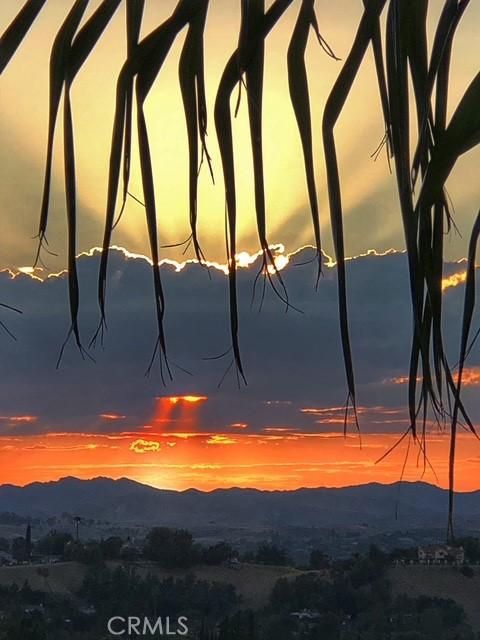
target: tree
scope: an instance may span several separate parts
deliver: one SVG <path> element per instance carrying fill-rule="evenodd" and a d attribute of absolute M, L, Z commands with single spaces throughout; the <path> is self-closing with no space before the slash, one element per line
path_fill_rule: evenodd
<path fill-rule="evenodd" d="M 469 563 L 478 564 L 480 561 L 480 538 L 468 537 L 462 537 L 457 540 L 457 544 L 462 546 L 464 548 L 466 557 Z"/>
<path fill-rule="evenodd" d="M 73 520 L 75 524 L 76 536 L 76 540 L 78 543 L 79 539 L 79 527 L 82 522 L 82 518 L 81 517 L 77 515 L 78 516 L 74 516 Z"/>
<path fill-rule="evenodd" d="M 25 559 L 29 561 L 31 560 L 32 548 L 31 526 L 30 522 L 29 522 L 26 529 L 25 540 Z"/>
<path fill-rule="evenodd" d="M 11 551 L 12 555 L 17 562 L 22 562 L 26 560 L 25 550 L 26 552 L 26 542 L 24 537 L 17 537 L 12 540 L 11 547 Z"/>
<path fill-rule="evenodd" d="M 220 542 L 205 548 L 202 552 L 202 558 L 206 565 L 218 565 L 222 563 L 231 559 L 234 555 L 234 551 L 230 544 L 224 542 Z"/>
<path fill-rule="evenodd" d="M 475 304 L 475 270 L 476 248 L 480 232 L 480 214 L 474 219 L 469 247 L 457 371 L 455 377 L 445 354 L 442 324 L 442 277 L 445 233 L 452 229 L 452 212 L 445 190 L 446 181 L 461 156 L 479 144 L 480 73 L 474 76 L 447 123 L 449 80 L 455 35 L 470 0 L 446 0 L 436 23 L 432 47 L 427 47 L 427 0 L 364 0 L 364 10 L 353 42 L 326 103 L 322 123 L 327 187 L 337 269 L 340 325 L 348 395 L 347 408 L 351 407 L 357 422 L 355 379 L 350 340 L 343 221 L 342 193 L 334 131 L 369 47 L 373 50 L 385 130 L 383 144 L 394 164 L 409 267 L 413 330 L 410 361 L 408 403 L 410 422 L 407 433 L 423 450 L 429 405 L 440 424 L 445 417 L 450 423 L 448 538 L 453 539 L 454 476 L 457 428 L 460 421 L 476 432 L 461 398 L 464 368 L 472 344 L 471 327 Z M 143 105 L 180 31 L 188 29 L 178 67 L 188 135 L 190 196 L 189 214 L 191 241 L 198 260 L 205 260 L 197 237 L 197 183 L 200 148 L 209 165 L 211 161 L 206 147 L 207 117 L 204 77 L 204 36 L 209 0 L 178 0 L 171 17 L 140 40 L 144 0 L 127 0 L 127 58 L 119 76 L 111 148 L 107 209 L 98 286 L 100 321 L 96 336 L 102 333 L 106 320 L 106 290 L 109 246 L 115 221 L 122 166 L 121 211 L 127 198 L 130 172 L 133 108 L 135 100 L 145 210 L 151 248 L 158 330 L 156 350 L 160 359 L 162 377 L 171 375 L 164 325 L 165 300 L 159 267 L 159 249 L 156 229 L 157 215 L 149 133 Z M 234 143 L 232 133 L 231 95 L 245 79 L 251 136 L 257 228 L 262 258 L 262 276 L 289 307 L 287 292 L 268 245 L 262 154 L 262 98 L 265 40 L 294 0 L 275 0 L 266 11 L 264 0 L 243 1 L 238 44 L 226 66 L 217 91 L 214 111 L 215 129 L 220 149 L 226 203 L 231 349 L 239 378 L 245 381 L 239 342 L 239 323 L 236 284 L 237 217 Z M 39 254 L 45 245 L 56 120 L 63 94 L 65 182 L 69 241 L 68 266 L 71 326 L 67 339 L 73 336 L 80 351 L 85 354 L 78 321 L 79 287 L 76 266 L 76 182 L 71 87 L 123 0 L 104 0 L 85 23 L 81 24 L 89 0 L 75 2 L 60 28 L 51 53 L 50 114 L 44 188 L 39 226 Z M 314 0 L 298 0 L 298 17 L 287 52 L 287 65 L 291 100 L 298 124 L 320 274 L 321 264 L 321 240 L 313 161 L 310 99 L 305 58 L 308 35 L 312 29 L 329 56 L 335 55 L 321 36 L 314 10 Z M 0 72 L 7 67 L 47 0 L 27 0 L 0 40 Z M 408 84 L 412 83 L 417 132 L 412 131 Z M 444 407 L 444 396 L 452 400 L 451 412 Z"/>
<path fill-rule="evenodd" d="M 471 567 L 467 565 L 463 565 L 460 570 L 463 576 L 470 578 L 474 577 L 475 573 L 472 567 Z"/>
<path fill-rule="evenodd" d="M 67 544 L 73 541 L 71 534 L 53 530 L 36 542 L 36 549 L 41 553 L 60 556 L 64 554 L 65 548 Z"/>
<path fill-rule="evenodd" d="M 255 561 L 260 564 L 273 565 L 285 566 L 289 564 L 289 558 L 285 549 L 280 548 L 273 544 L 264 543 L 259 546 L 255 555 Z"/>
<path fill-rule="evenodd" d="M 115 559 L 120 557 L 120 553 L 123 545 L 123 539 L 117 536 L 111 536 L 106 539 L 101 541 L 100 545 L 103 556 L 107 559 Z"/>
<path fill-rule="evenodd" d="M 321 569 L 325 569 L 329 568 L 330 564 L 330 560 L 327 554 L 319 549 L 313 549 L 310 554 L 310 559 L 309 564 L 310 568 L 318 570 Z"/>
<path fill-rule="evenodd" d="M 192 535 L 189 531 L 182 529 L 171 529 L 164 527 L 156 527 L 151 530 L 147 536 L 144 551 L 146 557 L 157 562 L 163 567 L 168 569 L 179 568 L 187 568 L 195 564 L 199 558 L 198 550 L 194 544 Z"/>
<path fill-rule="evenodd" d="M 222 620 L 219 626 L 218 640 L 254 640 L 258 637 L 256 633 L 256 623 L 254 611 L 248 610 L 246 611 L 240 611 Z"/>

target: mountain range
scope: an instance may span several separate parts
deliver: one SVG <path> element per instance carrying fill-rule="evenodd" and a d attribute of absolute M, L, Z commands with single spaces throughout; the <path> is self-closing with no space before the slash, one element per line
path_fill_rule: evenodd
<path fill-rule="evenodd" d="M 374 483 L 340 488 L 305 488 L 289 491 L 262 491 L 254 489 L 231 488 L 204 492 L 194 489 L 179 491 L 159 489 L 125 478 L 115 480 L 103 477 L 88 480 L 66 477 L 57 481 L 42 483 L 37 482 L 22 487 L 5 484 L 0 486 L 0 512 L 10 512 L 33 517 L 59 515 L 65 512 L 112 522 L 192 527 L 214 524 L 224 527 L 290 526 L 303 527 L 347 527 L 365 524 L 387 530 L 403 528 L 423 528 L 444 526 L 447 504 L 447 491 L 424 482 L 383 484 Z M 457 524 L 470 528 L 480 527 L 480 491 L 457 494 L 455 503 Z"/>

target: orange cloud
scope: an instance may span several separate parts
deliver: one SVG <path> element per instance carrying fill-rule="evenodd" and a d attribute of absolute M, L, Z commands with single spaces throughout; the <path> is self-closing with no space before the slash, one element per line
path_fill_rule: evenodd
<path fill-rule="evenodd" d="M 121 415 L 110 413 L 103 413 L 105 414 L 100 414 L 100 418 L 107 421 L 116 421 L 125 419 L 126 415 Z"/>
<path fill-rule="evenodd" d="M 206 442 L 211 445 L 232 445 L 237 443 L 237 441 L 225 435 L 219 434 L 215 434 L 211 436 L 210 437 Z"/>
<path fill-rule="evenodd" d="M 467 275 L 467 271 L 461 271 L 463 272 L 458 272 L 451 275 L 447 277 L 442 280 L 442 292 L 450 288 L 458 286 L 465 283 Z"/>
<path fill-rule="evenodd" d="M 302 408 L 301 413 L 313 414 L 317 415 L 318 414 L 328 414 L 340 412 L 345 412 L 345 407 L 321 407 L 319 408 Z"/>
<path fill-rule="evenodd" d="M 475 386 L 480 385 L 480 367 L 465 367 L 463 371 L 462 378 L 462 384 L 465 386 Z M 384 379 L 382 384 L 391 385 L 403 385 L 409 383 L 409 378 L 407 375 Z M 421 382 L 422 378 L 417 376 L 417 382 Z"/>
<path fill-rule="evenodd" d="M 140 454 L 155 452 L 159 451 L 161 447 L 160 443 L 156 441 L 149 441 L 142 439 L 138 439 L 130 444 L 129 450 L 135 453 Z"/>
<path fill-rule="evenodd" d="M 480 367 L 468 367 L 464 369 L 462 379 L 462 384 L 465 386 L 473 386 L 480 385 Z"/>

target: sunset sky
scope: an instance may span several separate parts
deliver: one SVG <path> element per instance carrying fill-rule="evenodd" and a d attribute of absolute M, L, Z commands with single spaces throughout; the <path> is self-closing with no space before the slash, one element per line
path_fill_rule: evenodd
<path fill-rule="evenodd" d="M 44 169 L 48 106 L 48 62 L 51 43 L 70 3 L 49 0 L 0 82 L 0 210 L 1 214 L 0 301 L 22 309 L 22 317 L 0 309 L 0 319 L 19 340 L 0 333 L 0 483 L 24 484 L 63 477 L 126 476 L 163 488 L 253 486 L 267 489 L 398 481 L 406 454 L 405 480 L 421 479 L 447 487 L 448 436 L 441 426 L 428 421 L 428 464 L 415 444 L 405 438 L 390 456 L 375 464 L 397 442 L 408 426 L 406 408 L 411 319 L 403 235 L 395 183 L 383 154 L 375 163 L 371 158 L 384 133 L 371 53 L 336 129 L 344 198 L 353 349 L 358 388 L 361 440 L 352 423 L 343 438 L 343 408 L 347 393 L 339 337 L 335 279 L 321 143 L 321 117 L 326 98 L 342 64 L 326 57 L 312 36 L 308 52 L 317 177 L 325 254 L 324 278 L 315 292 L 315 265 L 310 265 L 312 234 L 298 134 L 288 94 L 286 50 L 299 5 L 294 3 L 267 41 L 264 113 L 268 230 L 292 300 L 302 312 L 289 311 L 269 292 L 261 313 L 249 303 L 258 261 L 246 99 L 234 127 L 238 187 L 241 336 L 248 386 L 239 390 L 228 359 L 212 359 L 229 347 L 224 232 L 224 196 L 219 155 L 211 114 L 209 144 L 216 180 L 213 186 L 206 170 L 200 174 L 199 236 L 207 258 L 212 262 L 211 277 L 182 248 L 164 249 L 162 271 L 168 299 L 166 330 L 175 379 L 164 388 L 157 370 L 144 377 L 156 336 L 144 209 L 131 198 L 115 234 L 109 277 L 108 330 L 104 347 L 91 350 L 96 362 L 83 361 L 73 346 L 68 348 L 58 372 L 54 367 L 68 327 L 62 133 L 58 126 L 48 238 L 53 255 L 46 256 L 46 267 L 32 272 Z M 76 80 L 72 94 L 77 145 L 81 300 L 81 327 L 87 344 L 97 325 L 96 281 L 105 210 L 107 171 L 117 75 L 125 56 L 123 5 Z M 154 159 L 161 245 L 182 241 L 188 236 L 187 143 L 177 72 L 182 35 L 157 80 L 146 106 Z M 461 158 L 447 185 L 459 231 L 446 239 L 445 324 L 450 362 L 457 362 L 466 250 L 473 217 L 478 207 L 480 148 Z M 206 81 L 210 114 L 220 76 L 237 40 L 239 0 L 212 0 L 206 35 Z M 361 0 L 317 1 L 320 32 L 342 60 L 347 55 L 362 8 Z M 454 46 L 450 114 L 477 71 L 476 32 L 480 19 L 480 5 L 471 2 Z M 463 432 L 458 443 L 457 489 L 479 489 L 480 443 Z M 465 397 L 474 422 L 480 425 L 480 356 L 478 346 L 469 360 L 465 381 Z M 175 0 L 147 1 L 143 36 L 168 16 Z M 0 33 L 19 9 L 19 0 L 1 0 Z M 138 157 L 134 152 L 130 191 L 142 199 Z M 443 3 L 431 0 L 431 25 Z M 91 0 L 86 19 L 98 5 L 98 0 Z"/>

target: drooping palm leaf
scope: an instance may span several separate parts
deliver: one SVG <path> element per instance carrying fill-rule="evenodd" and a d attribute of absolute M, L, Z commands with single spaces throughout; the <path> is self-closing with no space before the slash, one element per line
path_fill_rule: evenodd
<path fill-rule="evenodd" d="M 242 379 L 246 382 L 241 358 L 238 333 L 238 308 L 236 274 L 236 220 L 237 214 L 232 123 L 230 108 L 230 98 L 252 56 L 256 53 L 254 43 L 240 37 L 240 46 L 231 56 L 223 72 L 217 92 L 214 113 L 216 130 L 223 170 L 226 204 L 227 257 L 229 282 L 230 316 L 230 328 L 234 360 L 238 371 Z M 258 32 L 264 39 L 293 0 L 275 0 L 267 11 L 258 26 Z M 255 36 L 255 44 L 259 36 Z"/>
<path fill-rule="evenodd" d="M 462 330 L 460 346 L 460 354 L 458 367 L 457 386 L 457 392 L 452 419 L 450 439 L 449 474 L 449 500 L 448 537 L 452 540 L 454 536 L 453 519 L 454 487 L 455 453 L 456 445 L 456 437 L 460 405 L 459 401 L 462 383 L 462 379 L 468 351 L 470 333 L 475 306 L 476 292 L 476 256 L 477 246 L 480 235 L 480 211 L 476 219 L 472 232 L 469 245 L 468 258 L 468 263 L 466 275 L 464 309 L 462 323 Z"/>
<path fill-rule="evenodd" d="M 263 103 L 264 64 L 265 48 L 264 37 L 259 27 L 264 16 L 264 0 L 252 0 L 248 2 L 244 0 L 242 4 L 242 20 L 243 24 L 239 44 L 239 58 L 240 68 L 245 70 L 251 145 L 253 164 L 254 186 L 254 196 L 257 228 L 262 258 L 255 283 L 263 275 L 264 288 L 267 278 L 270 282 L 273 289 L 280 299 L 284 301 L 288 308 L 289 304 L 287 291 L 281 275 L 276 266 L 274 258 L 268 242 L 264 176 L 262 119 Z M 280 292 L 270 275 L 272 270 L 281 288 Z M 254 286 L 253 297 L 255 296 L 255 284 Z"/>
<path fill-rule="evenodd" d="M 131 164 L 132 124 L 133 96 L 133 90 L 134 78 L 132 76 L 126 90 L 125 119 L 124 144 L 123 157 L 123 195 L 121 208 L 116 222 L 113 227 L 117 224 L 121 217 L 127 201 Z M 144 10 L 145 0 L 132 0 L 127 3 L 126 10 L 127 53 L 127 59 L 131 58 L 138 43 L 143 15 Z"/>
<path fill-rule="evenodd" d="M 370 0 L 366 5 L 351 49 L 327 100 L 324 112 L 322 126 L 331 222 L 337 268 L 340 326 L 348 390 L 348 397 L 347 406 L 351 401 L 356 420 L 356 400 L 355 381 L 349 333 L 343 224 L 343 211 L 341 195 L 340 180 L 334 134 L 334 128 L 346 101 L 367 49 L 372 40 L 382 11 L 387 0 Z"/>
<path fill-rule="evenodd" d="M 51 165 L 53 157 L 53 143 L 56 119 L 62 88 L 64 92 L 64 163 L 68 245 L 68 269 L 71 327 L 68 336 L 73 334 L 77 345 L 83 355 L 86 353 L 82 346 L 78 322 L 79 300 L 79 288 L 76 264 L 76 221 L 77 217 L 76 206 L 76 187 L 73 122 L 70 92 L 72 84 L 77 74 L 89 55 L 120 4 L 120 0 L 104 0 L 75 37 L 75 33 L 89 1 L 75 4 L 62 28 L 62 37 L 58 43 L 58 48 L 52 52 L 51 63 L 51 94 L 50 101 L 51 105 L 50 120 L 49 145 L 47 153 L 47 163 L 43 202 L 44 206 L 41 213 L 39 251 L 46 232 L 48 212 L 51 172 Z M 63 351 L 63 346 L 60 353 L 59 364 Z"/>
<path fill-rule="evenodd" d="M 45 173 L 39 225 L 39 245 L 37 259 L 39 259 L 42 245 L 45 240 L 48 219 L 53 156 L 53 150 L 56 122 L 60 104 L 61 96 L 67 72 L 70 49 L 73 38 L 85 11 L 89 0 L 76 0 L 57 34 L 53 44 L 50 59 L 49 98 L 49 116 Z"/>
<path fill-rule="evenodd" d="M 439 115 L 439 110 L 446 109 L 448 94 L 448 79 L 450 63 L 451 50 L 456 29 L 468 5 L 471 0 L 447 0 L 445 4 L 438 23 L 431 52 L 425 96 L 425 108 L 431 98 L 435 83 L 437 80 L 436 102 L 435 131 L 438 123 L 442 131 L 441 121 L 437 122 Z M 419 132 L 417 146 L 412 167 L 412 181 L 415 186 L 422 155 L 425 147 L 425 139 L 429 135 L 428 122 L 425 118 Z"/>
<path fill-rule="evenodd" d="M 379 15 L 372 34 L 372 45 L 374 56 L 376 73 L 382 108 L 385 126 L 385 133 L 384 140 L 387 146 L 387 156 L 389 160 L 393 154 L 391 132 L 391 123 L 389 102 L 384 62 L 382 35 Z M 364 0 L 364 6 L 367 5 L 368 0 Z M 383 145 L 383 141 L 379 148 Z"/>
<path fill-rule="evenodd" d="M 9 26 L 0 38 L 0 75 L 6 67 L 25 37 L 41 10 L 45 4 L 46 0 L 27 0 L 23 7 Z"/>
<path fill-rule="evenodd" d="M 314 8 L 315 0 L 302 0 L 301 6 L 295 27 L 288 47 L 287 58 L 288 77 L 290 96 L 299 131 L 302 147 L 307 187 L 314 232 L 316 252 L 318 263 L 317 286 L 321 274 L 322 266 L 322 251 L 320 229 L 320 221 L 314 163 L 310 100 L 305 56 L 310 30 L 313 28 L 320 42 L 329 55 L 335 58 L 333 52 L 324 44 L 319 31 Z"/>
<path fill-rule="evenodd" d="M 430 61 L 429 78 L 426 97 L 429 101 L 433 87 L 433 79 L 436 79 L 436 91 L 434 117 L 434 139 L 443 135 L 446 127 L 450 68 L 453 39 L 456 27 L 469 1 L 459 2 L 455 0 L 449 0 L 445 5 L 437 27 Z M 442 366 L 445 361 L 442 332 L 442 294 L 441 285 L 443 274 L 443 243 L 445 226 L 449 231 L 451 218 L 447 199 L 443 193 L 434 205 L 433 218 L 432 253 L 430 281 L 428 287 L 433 313 L 433 358 L 438 392 L 441 401 L 443 383 Z M 419 140 L 416 158 L 420 158 L 420 151 L 425 130 L 426 122 L 419 132 Z M 415 174 L 416 168 L 414 159 L 412 174 Z"/>
<path fill-rule="evenodd" d="M 451 119 L 445 131 L 438 140 L 432 153 L 432 157 L 424 180 L 419 198 L 419 206 L 428 206 L 434 203 L 443 189 L 446 181 L 459 157 L 480 143 L 480 73 L 478 73 L 472 81 L 461 100 Z"/>
<path fill-rule="evenodd" d="M 197 231 L 197 202 L 199 163 L 198 143 L 199 139 L 202 146 L 202 158 L 206 157 L 212 175 L 211 160 L 206 146 L 207 118 L 206 99 L 204 85 L 203 38 L 209 1 L 207 0 L 190 22 L 179 64 L 179 79 L 186 120 L 189 151 L 189 209 L 191 236 L 196 256 L 199 261 L 206 261 L 200 246 Z"/>

